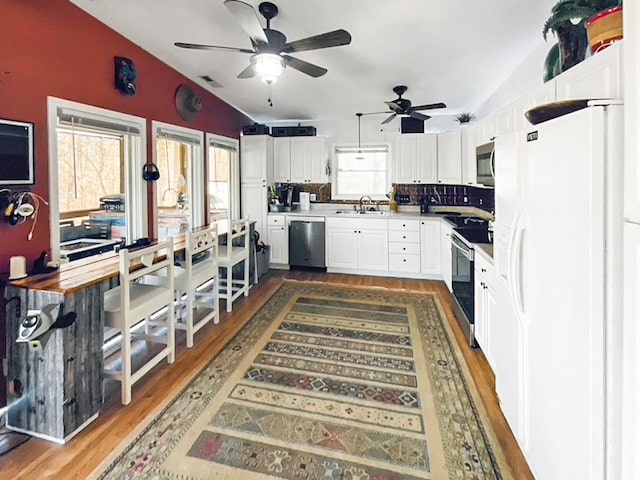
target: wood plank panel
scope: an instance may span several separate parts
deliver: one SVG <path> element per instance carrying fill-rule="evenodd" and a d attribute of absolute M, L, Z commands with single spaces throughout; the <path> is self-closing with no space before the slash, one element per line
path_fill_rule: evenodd
<path fill-rule="evenodd" d="M 104 315 L 102 311 L 102 294 L 112 283 L 108 281 L 100 285 L 64 295 L 60 293 L 18 288 L 11 286 L 7 288 L 7 296 L 20 298 L 20 316 L 16 316 L 16 308 L 11 308 L 8 314 L 9 324 L 7 341 L 9 381 L 16 380 L 22 384 L 23 392 L 22 396 L 10 395 L 8 401 L 8 426 L 59 440 L 65 439 L 100 410 L 101 404 L 103 358 L 102 354 Z M 16 343 L 19 333 L 19 323 L 29 310 L 38 310 L 49 304 L 61 304 L 63 313 L 76 312 L 77 318 L 73 325 L 64 329 L 54 330 L 41 352 L 35 351 L 26 343 Z"/>

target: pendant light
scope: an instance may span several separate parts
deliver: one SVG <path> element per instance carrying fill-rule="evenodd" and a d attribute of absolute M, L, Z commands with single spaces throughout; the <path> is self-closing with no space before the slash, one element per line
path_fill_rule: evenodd
<path fill-rule="evenodd" d="M 362 155 L 361 148 L 361 118 L 363 114 L 364 113 L 355 113 L 358 118 L 358 156 L 356 156 L 356 159 L 365 159 Z"/>

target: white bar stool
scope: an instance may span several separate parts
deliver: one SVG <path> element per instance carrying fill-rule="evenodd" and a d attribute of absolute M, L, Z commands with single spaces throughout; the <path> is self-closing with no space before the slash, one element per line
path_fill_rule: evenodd
<path fill-rule="evenodd" d="M 174 293 L 174 259 L 173 240 L 170 238 L 165 241 L 149 247 L 131 251 L 127 249 L 120 250 L 120 285 L 104 293 L 105 326 L 118 329 L 121 333 L 120 347 L 121 369 L 117 371 L 105 370 L 104 374 L 121 382 L 121 402 L 125 405 L 131 403 L 132 393 L 132 386 L 162 360 L 166 358 L 171 365 L 175 360 Z M 135 339 L 164 345 L 159 351 L 155 351 L 150 358 L 145 357 L 142 364 L 133 372 L 132 343 Z M 151 276 L 158 276 L 161 271 L 164 278 L 164 282 L 144 281 Z"/>
<path fill-rule="evenodd" d="M 178 300 L 178 313 L 176 317 L 176 328 L 186 330 L 186 344 L 189 349 L 194 345 L 194 334 L 212 319 L 216 325 L 219 321 L 218 276 L 218 237 L 217 224 L 195 231 L 187 231 L 185 235 L 185 255 L 184 266 L 174 267 L 174 282 Z"/>
<path fill-rule="evenodd" d="M 250 223 L 248 218 L 237 220 L 228 223 L 227 242 L 226 246 L 220 246 L 219 251 L 218 264 L 220 268 L 226 268 L 226 276 L 220 276 L 220 280 L 219 297 L 226 300 L 226 311 L 231 313 L 233 301 L 243 295 L 246 297 L 249 295 L 249 285 L 250 281 L 249 272 L 250 238 Z M 244 262 L 243 275 L 242 279 L 233 279 L 233 267 Z"/>

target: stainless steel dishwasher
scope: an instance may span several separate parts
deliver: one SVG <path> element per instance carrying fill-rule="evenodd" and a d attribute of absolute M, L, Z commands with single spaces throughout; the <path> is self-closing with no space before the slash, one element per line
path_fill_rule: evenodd
<path fill-rule="evenodd" d="M 289 216 L 289 263 L 290 267 L 305 267 L 326 268 L 325 255 L 325 217 L 316 216 Z"/>

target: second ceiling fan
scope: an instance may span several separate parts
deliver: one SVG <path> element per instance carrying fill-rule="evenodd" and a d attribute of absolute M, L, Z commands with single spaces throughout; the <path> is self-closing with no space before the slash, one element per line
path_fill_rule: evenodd
<path fill-rule="evenodd" d="M 412 106 L 412 102 L 408 99 L 401 97 L 407 90 L 407 86 L 397 86 L 392 89 L 398 96 L 398 98 L 391 101 L 386 101 L 387 106 L 394 112 L 380 123 L 385 124 L 389 122 L 399 115 L 407 115 L 418 120 L 426 120 L 432 117 L 418 112 L 418 110 L 429 110 L 433 109 L 446 108 L 445 103 L 437 103 Z"/>
<path fill-rule="evenodd" d="M 225 0 L 224 5 L 236 18 L 251 41 L 253 49 L 198 44 L 179 42 L 174 43 L 177 47 L 193 49 L 227 51 L 251 54 L 250 65 L 238 75 L 238 78 L 250 78 L 257 74 L 266 83 L 273 83 L 282 72 L 286 65 L 290 67 L 315 78 L 319 77 L 327 73 L 327 69 L 293 57 L 287 54 L 344 45 L 351 43 L 351 36 L 346 30 L 340 29 L 291 42 L 287 42 L 286 36 L 281 32 L 271 28 L 271 20 L 278 15 L 278 9 L 276 5 L 270 2 L 261 2 L 257 9 L 266 20 L 266 28 L 263 28 L 256 12 L 250 4 L 237 0 Z"/>

